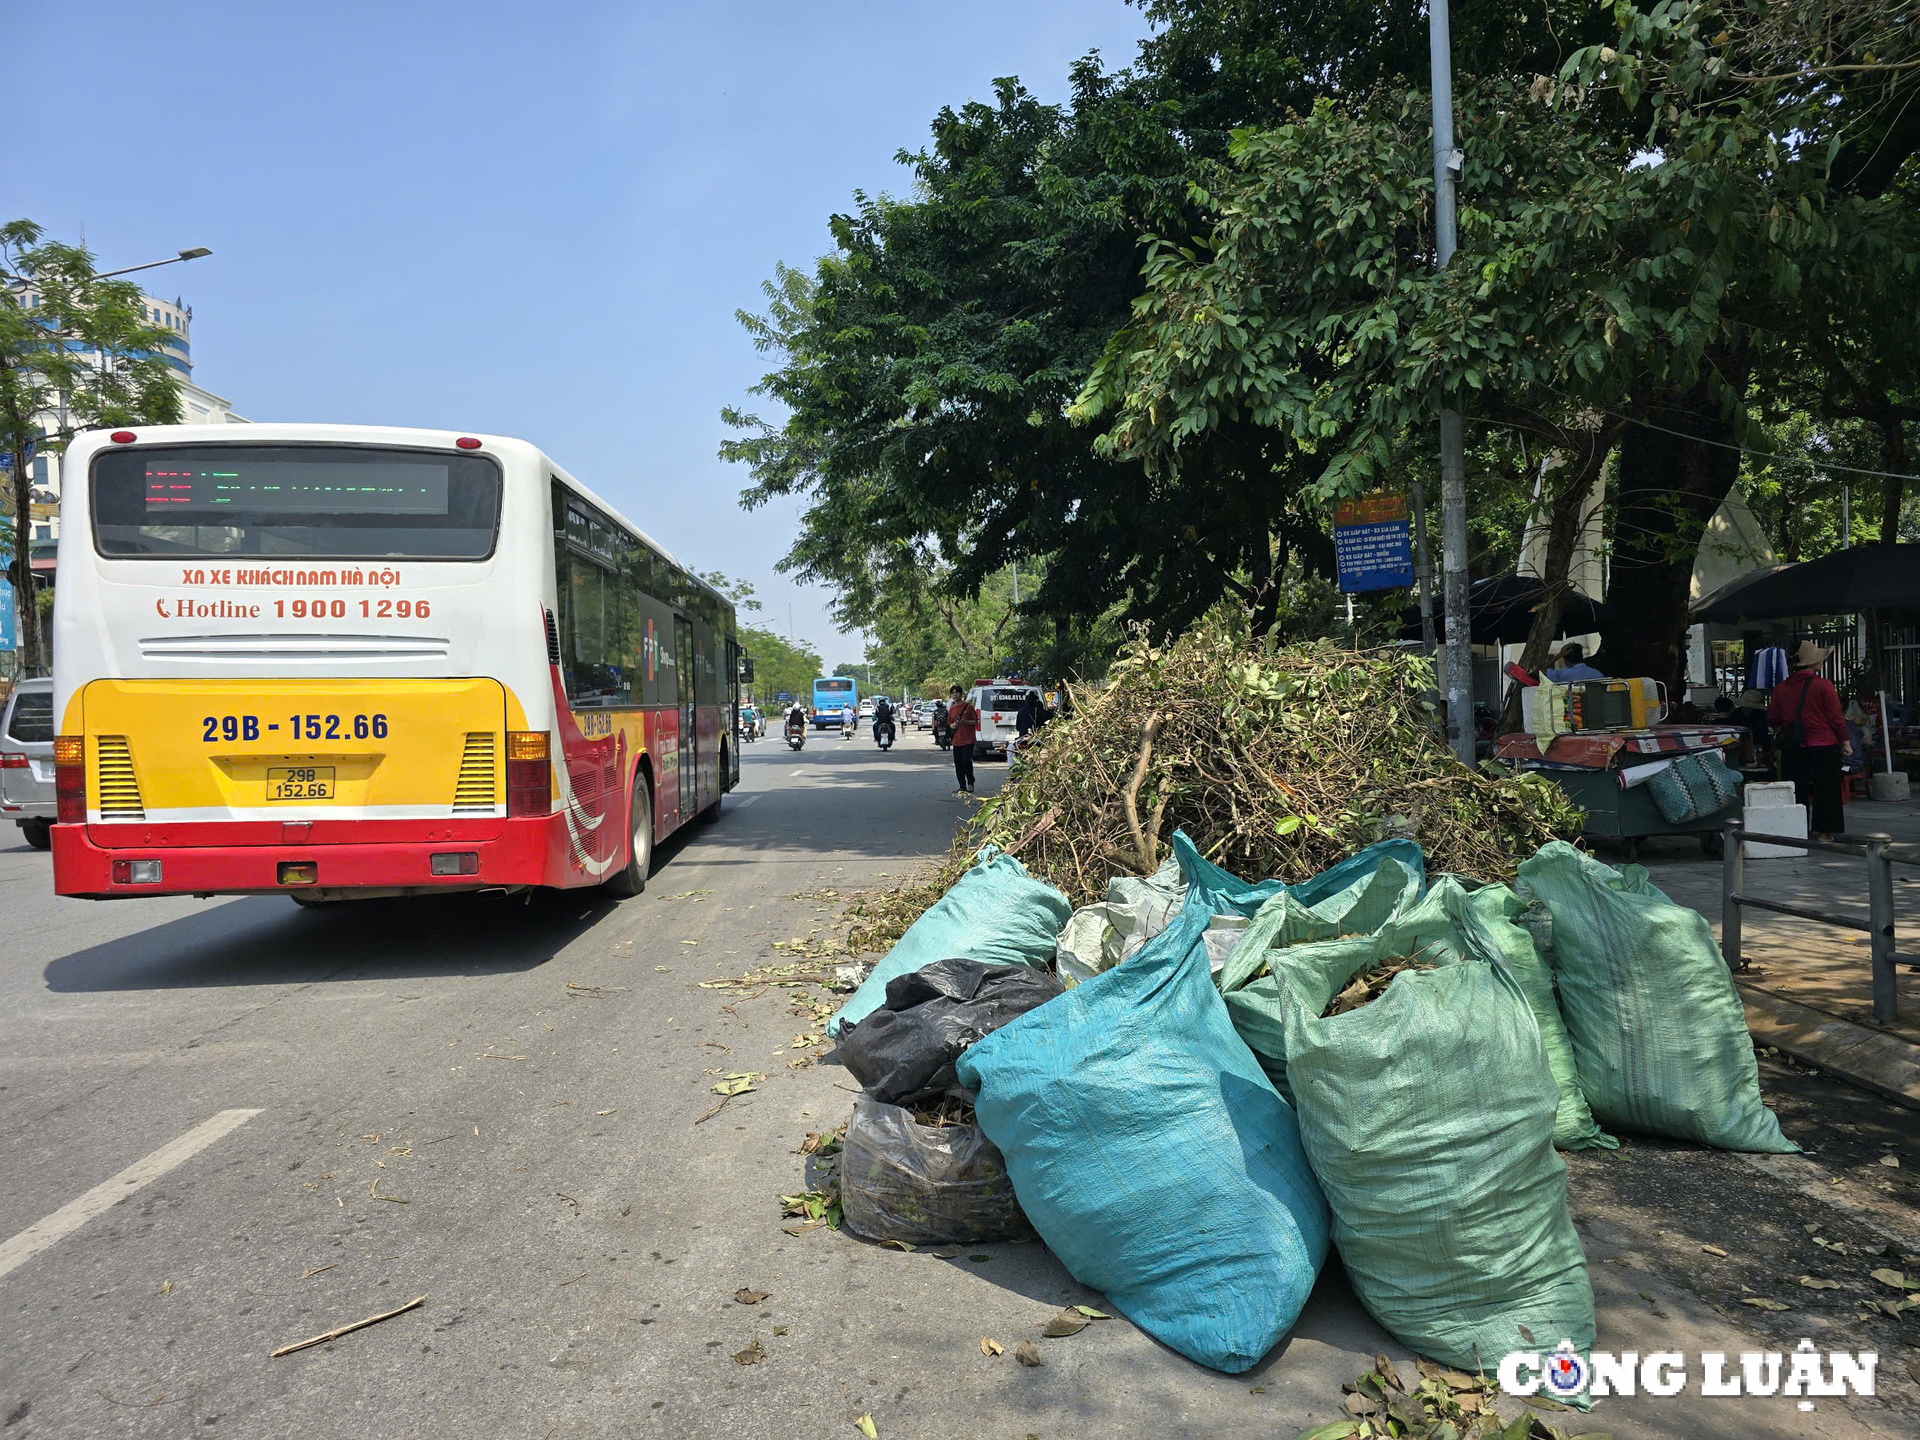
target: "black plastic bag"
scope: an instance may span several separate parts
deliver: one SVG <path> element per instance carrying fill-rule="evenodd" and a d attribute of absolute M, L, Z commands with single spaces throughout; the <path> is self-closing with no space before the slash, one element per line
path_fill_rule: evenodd
<path fill-rule="evenodd" d="M 888 982 L 884 1004 L 840 1036 L 836 1056 L 869 1094 L 887 1104 L 902 1105 L 947 1094 L 964 1095 L 954 1075 L 954 1062 L 972 1043 L 1064 991 L 1059 981 L 1046 972 L 1019 965 L 995 965 L 962 958 L 948 958 Z"/>
<path fill-rule="evenodd" d="M 910 1111 L 861 1096 L 848 1125 L 841 1164 L 841 1197 L 845 1222 L 852 1231 L 874 1240 L 896 1240 L 911 1244 L 967 1244 L 1034 1238 L 1034 1232 L 1019 1206 L 1001 1153 L 975 1124 L 932 1126 L 919 1123 Z"/>

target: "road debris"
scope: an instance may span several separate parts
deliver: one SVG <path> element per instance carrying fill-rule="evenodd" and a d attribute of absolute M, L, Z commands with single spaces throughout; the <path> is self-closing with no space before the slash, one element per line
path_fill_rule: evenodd
<path fill-rule="evenodd" d="M 299 1278 L 303 1280 L 317 1274 L 337 1267 L 340 1262 L 332 1262 L 330 1263 L 304 1272 Z"/>
<path fill-rule="evenodd" d="M 854 1423 L 855 1427 L 869 1440 L 877 1440 L 877 1429 L 870 1413 L 861 1415 Z"/>
<path fill-rule="evenodd" d="M 1032 1341 L 1022 1340 L 1015 1348 L 1015 1358 L 1022 1367 L 1034 1368 L 1041 1366 L 1045 1363 L 1038 1348 Z"/>
<path fill-rule="evenodd" d="M 1000 1356 L 1005 1353 L 1005 1346 L 992 1337 L 983 1337 L 980 1341 L 980 1348 L 983 1355 L 990 1357 Z"/>
<path fill-rule="evenodd" d="M 767 1353 L 760 1339 L 756 1336 L 750 1346 L 743 1350 L 734 1354 L 732 1358 L 740 1365 L 747 1366 L 759 1363 L 766 1358 Z"/>
<path fill-rule="evenodd" d="M 733 1298 L 737 1303 L 748 1306 L 755 1305 L 766 1299 L 770 1298 L 770 1292 L 758 1291 L 747 1287 L 743 1287 L 735 1293 Z"/>
<path fill-rule="evenodd" d="M 365 1319 L 340 1326 L 316 1336 L 270 1351 L 270 1358 L 278 1358 L 314 1346 L 330 1342 L 347 1334 L 392 1318 L 422 1305 L 427 1297 L 422 1295 L 392 1310 L 371 1316 Z"/>

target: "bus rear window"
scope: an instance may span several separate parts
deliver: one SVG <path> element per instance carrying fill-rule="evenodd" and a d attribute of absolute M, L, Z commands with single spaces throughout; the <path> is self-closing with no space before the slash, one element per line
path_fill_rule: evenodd
<path fill-rule="evenodd" d="M 852 680 L 820 680 L 815 683 L 814 689 L 820 693 L 843 693 L 851 691 L 853 687 Z"/>
<path fill-rule="evenodd" d="M 481 559 L 493 553 L 503 487 L 499 468 L 489 457 L 347 446 L 223 445 L 115 450 L 97 456 L 92 467 L 92 520 L 99 554 L 117 557 L 286 556 L 337 559 Z"/>

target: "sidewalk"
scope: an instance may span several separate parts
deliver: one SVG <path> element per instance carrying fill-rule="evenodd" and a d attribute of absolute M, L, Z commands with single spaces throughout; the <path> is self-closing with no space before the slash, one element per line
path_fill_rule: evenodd
<path fill-rule="evenodd" d="M 1743 914 L 1743 952 L 1750 967 L 1737 977 L 1756 1041 L 1788 1051 L 1878 1092 L 1920 1109 L 1920 967 L 1908 962 L 1897 966 L 1898 1017 L 1891 1025 L 1879 1026 L 1873 1019 L 1868 939 L 1862 933 L 1748 908 Z M 1867 920 L 1866 863 L 1850 857 L 1807 854 L 1791 859 L 1748 860 L 1744 885 L 1748 894 Z M 1692 836 L 1646 841 L 1642 856 L 1653 882 L 1677 902 L 1700 911 L 1719 935 L 1722 915 L 1722 863 L 1701 855 Z M 1885 833 L 1902 842 L 1920 843 L 1920 803 L 1855 802 L 1847 807 L 1849 834 Z M 1896 943 L 1903 953 L 1920 953 L 1920 869 L 1895 866 Z M 1614 862 L 1603 842 L 1597 848 L 1601 858 Z"/>

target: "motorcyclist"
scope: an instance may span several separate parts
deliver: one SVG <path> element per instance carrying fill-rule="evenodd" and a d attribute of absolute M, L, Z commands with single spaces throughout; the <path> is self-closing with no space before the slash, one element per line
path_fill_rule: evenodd
<path fill-rule="evenodd" d="M 874 740 L 878 743 L 883 724 L 893 728 L 895 721 L 895 712 L 888 697 L 881 695 L 876 700 L 872 722 L 872 732 Z"/>
<path fill-rule="evenodd" d="M 804 707 L 797 701 L 790 705 L 784 720 L 784 728 L 786 733 L 791 734 L 797 731 L 804 733 L 807 723 L 807 717 Z"/>

